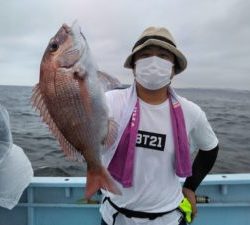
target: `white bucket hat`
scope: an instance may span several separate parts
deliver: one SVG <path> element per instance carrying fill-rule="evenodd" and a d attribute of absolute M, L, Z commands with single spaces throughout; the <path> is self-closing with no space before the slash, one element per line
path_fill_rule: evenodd
<path fill-rule="evenodd" d="M 125 68 L 132 68 L 134 67 L 133 63 L 133 57 L 135 53 L 147 46 L 151 45 L 158 46 L 162 48 L 166 49 L 175 55 L 175 74 L 179 74 L 180 73 L 185 69 L 187 65 L 187 61 L 185 56 L 184 56 L 180 50 L 178 50 L 174 39 L 170 32 L 165 28 L 161 27 L 150 27 L 144 30 L 144 31 L 135 44 L 132 50 L 132 52 L 128 57 L 125 62 L 124 65 Z"/>
<path fill-rule="evenodd" d="M 10 129 L 9 116 L 7 111 L 4 107 L 0 105 L 0 207 L 11 209 L 17 204 L 22 194 L 25 189 L 29 184 L 33 175 L 33 170 L 30 162 L 21 148 L 13 143 Z"/>

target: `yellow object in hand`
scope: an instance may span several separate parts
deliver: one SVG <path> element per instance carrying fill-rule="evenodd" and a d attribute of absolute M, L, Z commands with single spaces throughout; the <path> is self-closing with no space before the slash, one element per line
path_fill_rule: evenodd
<path fill-rule="evenodd" d="M 192 221 L 192 216 L 191 218 L 192 212 L 192 207 L 188 199 L 186 198 L 184 198 L 181 203 L 180 202 L 179 208 L 185 215 L 186 222 L 191 223 Z"/>

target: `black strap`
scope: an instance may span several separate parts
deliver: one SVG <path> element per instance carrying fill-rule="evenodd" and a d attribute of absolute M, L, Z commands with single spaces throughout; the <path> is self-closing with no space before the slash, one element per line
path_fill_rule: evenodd
<path fill-rule="evenodd" d="M 118 216 L 119 212 L 115 212 L 117 213 L 114 213 L 112 217 L 113 217 L 113 224 L 111 225 L 115 225 L 116 217 Z"/>
<path fill-rule="evenodd" d="M 116 209 L 117 212 L 114 214 L 113 215 L 113 225 L 115 224 L 115 221 L 118 214 L 120 213 L 124 215 L 129 218 L 133 217 L 136 218 L 146 218 L 150 220 L 152 220 L 156 219 L 156 218 L 172 212 L 176 210 L 177 209 L 174 209 L 170 211 L 157 213 L 153 213 L 138 211 L 130 210 L 125 208 L 119 207 L 111 201 L 109 197 L 105 197 L 103 201 L 103 203 L 107 200 L 114 209 Z"/>

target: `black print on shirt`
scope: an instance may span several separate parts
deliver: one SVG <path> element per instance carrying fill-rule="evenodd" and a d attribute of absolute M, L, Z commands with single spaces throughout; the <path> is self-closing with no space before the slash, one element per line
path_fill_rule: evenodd
<path fill-rule="evenodd" d="M 166 139 L 166 135 L 162 134 L 155 133 L 143 131 L 139 130 L 137 136 L 136 145 L 137 147 L 141 147 L 151 149 L 162 151 L 164 151 Z"/>

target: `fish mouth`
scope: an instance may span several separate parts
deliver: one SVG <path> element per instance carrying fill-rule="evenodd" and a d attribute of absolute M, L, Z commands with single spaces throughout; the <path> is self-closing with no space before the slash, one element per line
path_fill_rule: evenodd
<path fill-rule="evenodd" d="M 71 27 L 69 26 L 68 26 L 65 22 L 62 26 L 65 32 L 67 33 L 71 33 L 72 31 Z"/>
<path fill-rule="evenodd" d="M 77 21 L 74 21 L 72 25 L 73 26 L 70 26 L 65 23 L 62 25 L 62 27 L 67 34 L 80 35 L 81 35 L 81 30 L 80 26 L 79 26 Z"/>

